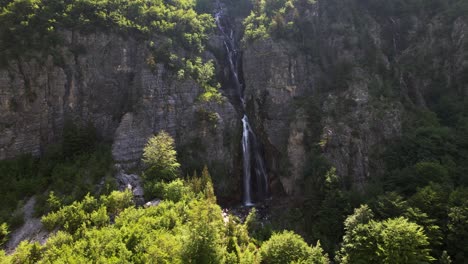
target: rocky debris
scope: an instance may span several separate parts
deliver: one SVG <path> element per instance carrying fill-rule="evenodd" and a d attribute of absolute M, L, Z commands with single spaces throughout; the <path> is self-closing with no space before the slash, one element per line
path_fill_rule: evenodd
<path fill-rule="evenodd" d="M 269 201 L 270 200 L 268 200 L 263 203 L 259 204 L 255 204 L 254 206 L 237 206 L 233 207 L 223 208 L 222 213 L 222 215 L 225 223 L 229 221 L 229 216 L 231 215 L 235 216 L 239 219 L 241 223 L 244 223 L 248 215 L 249 215 L 253 208 L 255 208 L 257 216 L 257 220 L 261 222 L 266 222 L 270 220 L 270 206 L 268 205 Z"/>
<path fill-rule="evenodd" d="M 156 206 L 158 206 L 160 204 L 161 200 L 157 199 L 156 200 L 152 200 L 147 202 L 143 205 L 145 209 L 146 208 Z"/>
<path fill-rule="evenodd" d="M 135 202 L 138 205 L 142 205 L 144 202 L 144 191 L 141 180 L 140 176 L 136 174 L 128 174 L 124 171 L 120 165 L 115 165 L 117 172 L 115 177 L 118 185 L 118 189 L 121 191 L 127 190 L 125 189 L 131 190 L 134 196 Z"/>
<path fill-rule="evenodd" d="M 33 217 L 34 209 L 36 203 L 36 199 L 33 195 L 27 202 L 22 209 L 22 212 L 24 216 L 24 223 L 22 226 L 11 233 L 10 238 L 6 244 L 5 248 L 8 253 L 12 253 L 14 251 L 21 241 L 26 240 L 32 242 L 38 242 L 43 245 L 49 237 L 49 233 L 44 229 L 42 224 L 40 218 Z"/>

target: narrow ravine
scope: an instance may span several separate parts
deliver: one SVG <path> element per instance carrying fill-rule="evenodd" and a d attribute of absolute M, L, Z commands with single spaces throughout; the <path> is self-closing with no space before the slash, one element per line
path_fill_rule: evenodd
<path fill-rule="evenodd" d="M 226 50 L 228 65 L 229 63 L 229 71 L 232 76 L 233 87 L 236 89 L 235 93 L 238 97 L 241 103 L 238 107 L 239 112 L 243 114 L 242 120 L 243 128 L 242 139 L 243 165 L 243 204 L 246 206 L 251 206 L 266 199 L 269 193 L 268 186 L 268 177 L 263 156 L 261 155 L 260 146 L 253 130 L 251 126 L 247 115 L 245 98 L 244 94 L 245 86 L 240 78 L 242 70 L 239 63 L 242 58 L 235 36 L 233 29 L 228 26 L 228 23 L 223 23 L 225 19 L 225 12 L 219 1 L 215 18 L 216 24 L 223 37 L 224 46 Z"/>

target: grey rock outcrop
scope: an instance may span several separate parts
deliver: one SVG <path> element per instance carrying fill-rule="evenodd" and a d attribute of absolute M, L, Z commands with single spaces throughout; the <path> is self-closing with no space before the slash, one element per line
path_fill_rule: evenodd
<path fill-rule="evenodd" d="M 128 190 L 132 191 L 136 205 L 142 205 L 144 202 L 144 190 L 142 185 L 142 181 L 139 175 L 135 174 L 128 174 L 122 169 L 120 165 L 115 165 L 117 172 L 115 176 L 117 182 L 118 188 L 121 191 Z"/>
<path fill-rule="evenodd" d="M 26 153 L 40 155 L 48 145 L 61 141 L 64 124 L 67 119 L 80 124 L 92 123 L 103 140 L 113 141 L 112 153 L 116 162 L 124 168 L 134 166 L 140 159 L 143 147 L 149 137 L 163 129 L 174 136 L 181 164 L 193 164 L 183 169 L 192 170 L 205 164 L 223 174 L 224 179 L 214 178 L 214 182 L 219 181 L 222 188 L 224 182 L 235 174 L 234 161 L 238 146 L 229 140 L 239 133 L 240 123 L 233 108 L 227 100 L 221 104 L 205 102 L 199 99 L 202 89 L 191 79 L 180 80 L 162 64 L 157 64 L 153 67 L 148 66 L 147 59 L 152 55 L 145 42 L 139 42 L 132 38 L 124 38 L 116 34 L 93 33 L 85 35 L 65 30 L 62 34 L 65 42 L 62 48 L 58 48 L 57 54 L 47 56 L 39 54 L 36 59 L 19 58 L 0 70 L 0 159 L 10 158 Z M 227 193 L 225 189 L 220 189 L 219 193 Z M 204 147 L 190 147 L 196 145 Z"/>

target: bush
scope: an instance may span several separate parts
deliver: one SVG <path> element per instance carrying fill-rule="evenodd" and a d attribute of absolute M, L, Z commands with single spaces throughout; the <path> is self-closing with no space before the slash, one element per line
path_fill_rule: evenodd
<path fill-rule="evenodd" d="M 269 264 L 301 263 L 328 263 L 327 257 L 323 253 L 318 243 L 316 248 L 309 247 L 302 237 L 290 231 L 284 231 L 284 232 L 272 235 L 270 239 L 262 244 L 260 251 L 262 259 L 262 263 Z M 310 262 L 311 259 L 315 262 Z"/>
<path fill-rule="evenodd" d="M 222 235 L 224 232 L 224 224 L 221 212 L 220 207 L 212 203 L 208 203 L 203 200 L 199 201 L 195 200 L 188 204 L 190 208 L 187 213 L 188 217 L 188 221 L 185 232 L 186 234 L 183 240 L 183 246 L 182 255 L 183 263 L 192 263 L 196 264 L 213 263 L 220 263 L 225 252 L 225 249 L 222 244 Z"/>
<path fill-rule="evenodd" d="M 3 250 L 0 250 L 0 263 L 3 264 L 11 263 L 11 261 L 9 257 L 7 256 Z"/>
<path fill-rule="evenodd" d="M 386 264 L 397 263 L 427 263 L 434 260 L 429 254 L 429 242 L 427 237 L 424 233 L 423 228 L 417 224 L 413 223 L 402 217 L 378 221 L 371 220 L 367 223 L 368 217 L 373 215 L 368 211 L 366 211 L 366 217 L 349 216 L 358 219 L 364 220 L 364 222 L 350 225 L 345 234 L 341 251 L 341 263 L 382 263 Z M 348 223 L 354 222 L 354 220 L 347 220 Z M 355 213 L 361 213 L 364 211 L 355 211 Z"/>
<path fill-rule="evenodd" d="M 133 196 L 131 191 L 127 190 L 123 192 L 115 191 L 105 197 L 105 195 L 101 196 L 99 200 L 87 194 L 82 201 L 74 201 L 71 205 L 65 206 L 55 212 L 52 212 L 42 217 L 41 220 L 47 230 L 52 230 L 56 228 L 62 229 L 71 234 L 77 233 L 80 229 L 90 226 L 94 226 L 101 227 L 107 225 L 110 221 L 109 215 L 114 216 L 120 213 L 126 208 L 133 206 Z"/>
<path fill-rule="evenodd" d="M 186 186 L 185 185 L 183 181 L 179 179 L 176 180 L 166 184 L 164 184 L 163 189 L 163 198 L 167 200 L 169 200 L 175 202 L 181 201 L 184 197 L 189 196 L 190 192 L 190 188 Z"/>
<path fill-rule="evenodd" d="M 133 194 L 130 190 L 126 189 L 126 190 L 122 192 L 118 191 L 114 191 L 109 194 L 110 195 L 105 196 L 101 196 L 101 203 L 105 206 L 107 207 L 107 211 L 111 214 L 115 215 L 118 214 L 126 208 L 130 207 L 135 204 L 134 203 L 133 198 Z"/>
<path fill-rule="evenodd" d="M 12 263 L 36 263 L 41 259 L 42 255 L 42 247 L 38 242 L 32 243 L 31 243 L 27 241 L 22 241 L 18 246 L 16 249 L 15 253 L 11 256 Z"/>

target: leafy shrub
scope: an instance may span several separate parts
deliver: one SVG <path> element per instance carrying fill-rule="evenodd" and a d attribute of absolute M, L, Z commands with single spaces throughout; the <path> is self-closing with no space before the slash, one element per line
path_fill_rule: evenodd
<path fill-rule="evenodd" d="M 369 220 L 372 216 L 372 212 L 366 207 L 362 207 L 358 210 L 346 220 L 346 233 L 343 239 L 343 243 L 341 251 L 341 263 L 426 263 L 434 260 L 429 254 L 429 242 L 422 227 L 402 217 L 380 221 Z"/>
<path fill-rule="evenodd" d="M 0 250 L 0 263 L 4 264 L 9 263 L 11 262 L 10 258 L 7 256 L 3 250 Z"/>
<path fill-rule="evenodd" d="M 313 249 L 304 241 L 302 237 L 290 231 L 284 231 L 284 232 L 275 234 L 267 241 L 262 244 L 260 251 L 262 259 L 262 263 L 269 264 L 299 263 L 328 263 L 327 257 L 323 253 L 320 248 L 319 244 Z M 313 260 L 313 262 L 308 261 Z"/>
<path fill-rule="evenodd" d="M 118 214 L 126 208 L 130 207 L 130 206 L 134 205 L 133 197 L 133 193 L 129 190 L 128 189 L 122 192 L 116 191 L 111 192 L 109 195 L 100 196 L 102 197 L 100 199 L 102 204 L 106 207 L 107 207 L 107 211 L 111 214 L 115 215 Z"/>
<path fill-rule="evenodd" d="M 42 247 L 38 242 L 32 243 L 31 243 L 27 241 L 22 241 L 18 246 L 16 249 L 15 253 L 11 256 L 11 262 L 14 263 L 25 263 L 29 264 L 30 263 L 36 263 L 41 259 L 43 252 L 42 253 L 43 248 Z"/>
<path fill-rule="evenodd" d="M 249 16 L 245 18 L 244 23 L 245 30 L 244 33 L 244 41 L 254 41 L 254 40 L 267 38 L 272 35 L 278 37 L 289 37 L 295 33 L 294 20 L 289 18 L 296 16 L 297 11 L 294 5 L 298 1 L 292 0 L 268 0 L 264 1 L 256 1 Z"/>
<path fill-rule="evenodd" d="M 59 211 L 52 212 L 42 217 L 42 222 L 48 231 L 57 228 L 62 229 L 69 233 L 73 234 L 77 232 L 82 228 L 86 228 L 88 226 L 94 226 L 101 227 L 107 225 L 110 219 L 109 215 L 114 216 L 124 210 L 124 209 L 134 205 L 133 200 L 133 194 L 128 190 L 121 192 L 115 191 L 108 195 L 101 196 L 99 200 L 87 194 L 82 201 L 74 201 L 71 205 L 65 206 L 58 210 Z"/>
<path fill-rule="evenodd" d="M 186 232 L 186 237 L 184 235 L 182 257 L 184 263 L 217 263 L 221 262 L 222 258 L 225 253 L 225 249 L 222 244 L 222 236 L 224 229 L 224 224 L 221 212 L 220 207 L 212 203 L 208 203 L 205 201 L 200 201 L 194 200 L 189 205 L 188 216 L 188 220 L 185 232 Z"/>
<path fill-rule="evenodd" d="M 164 184 L 163 189 L 163 198 L 170 201 L 176 202 L 180 201 L 185 197 L 189 196 L 190 194 L 190 188 L 186 186 L 184 182 L 182 180 L 178 179 L 176 180 L 166 184 Z"/>

